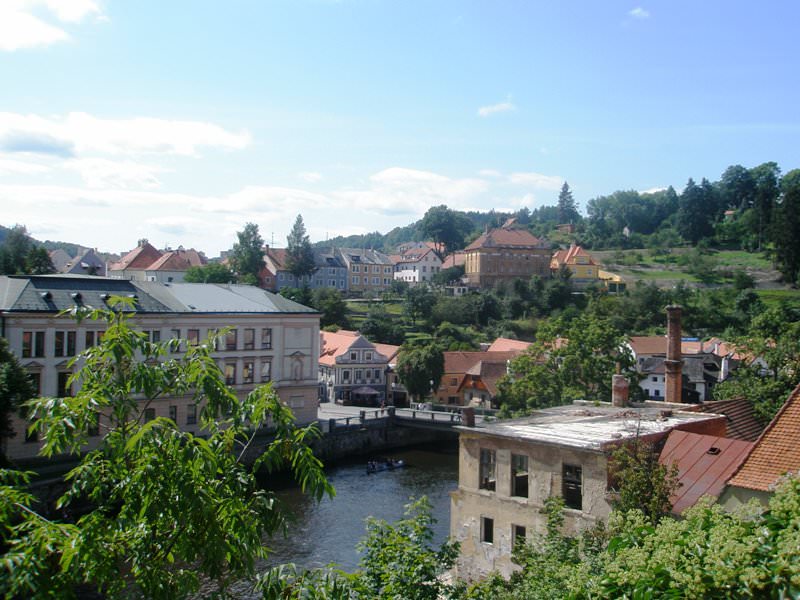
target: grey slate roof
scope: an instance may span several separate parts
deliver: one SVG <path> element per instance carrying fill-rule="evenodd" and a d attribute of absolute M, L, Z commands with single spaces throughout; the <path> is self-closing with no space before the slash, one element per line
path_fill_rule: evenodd
<path fill-rule="evenodd" d="M 0 276 L 0 311 L 13 312 L 41 312 L 54 313 L 80 305 L 97 308 L 107 307 L 106 300 L 111 296 L 136 297 L 136 312 L 143 313 L 302 313 L 316 314 L 315 310 L 256 287 L 240 285 L 140 282 L 111 278 L 61 274 L 57 275 L 25 276 Z"/>

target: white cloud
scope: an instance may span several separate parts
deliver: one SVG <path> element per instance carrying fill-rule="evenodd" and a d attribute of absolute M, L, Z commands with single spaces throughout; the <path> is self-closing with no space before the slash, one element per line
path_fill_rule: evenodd
<path fill-rule="evenodd" d="M 70 39 L 70 35 L 63 29 L 32 13 L 40 8 L 57 21 L 73 24 L 79 23 L 92 14 L 102 17 L 102 12 L 97 3 L 92 0 L 3 0 L 0 4 L 0 50 L 7 51 L 47 46 Z"/>
<path fill-rule="evenodd" d="M 509 175 L 509 181 L 514 184 L 527 186 L 545 190 L 559 190 L 562 186 L 564 180 L 560 177 L 541 174 L 533 172 L 518 172 Z"/>
<path fill-rule="evenodd" d="M 509 100 L 488 106 L 480 107 L 477 112 L 478 116 L 483 117 L 487 117 L 497 113 L 513 111 L 516 110 L 516 106 Z"/>
<path fill-rule="evenodd" d="M 650 17 L 650 12 L 645 9 L 641 7 L 636 7 L 627 13 L 632 17 L 638 19 L 646 19 Z"/>
<path fill-rule="evenodd" d="M 497 178 L 502 177 L 502 173 L 496 170 L 490 169 L 483 169 L 478 171 L 478 174 L 482 177 L 493 178 Z"/>
<path fill-rule="evenodd" d="M 642 190 L 637 193 L 641 194 L 652 194 L 663 191 L 669 188 L 665 187 L 667 186 L 663 186 L 661 187 L 654 187 L 646 190 Z"/>
<path fill-rule="evenodd" d="M 101 188 L 126 188 L 132 186 L 147 189 L 152 189 L 160 187 L 161 183 L 155 174 L 169 171 L 161 166 L 143 164 L 130 161 L 113 161 L 100 158 L 70 159 L 64 163 L 64 167 L 78 172 L 88 187 L 96 189 Z"/>
<path fill-rule="evenodd" d="M 251 139 L 248 132 L 233 133 L 209 122 L 170 120 L 146 117 L 123 119 L 104 119 L 80 112 L 73 112 L 65 116 L 47 117 L 4 112 L 0 114 L 0 149 L 22 152 L 36 152 L 65 155 L 74 153 L 99 152 L 111 154 L 152 153 L 196 156 L 200 147 L 216 147 L 226 149 L 240 149 L 247 146 Z"/>
<path fill-rule="evenodd" d="M 31 162 L 12 160 L 8 160 L 0 158 L 0 173 L 36 174 L 47 172 L 49 168 L 43 165 Z"/>
<path fill-rule="evenodd" d="M 302 180 L 306 182 L 313 183 L 319 182 L 322 178 L 322 174 L 315 172 L 302 172 L 298 173 L 298 177 Z"/>

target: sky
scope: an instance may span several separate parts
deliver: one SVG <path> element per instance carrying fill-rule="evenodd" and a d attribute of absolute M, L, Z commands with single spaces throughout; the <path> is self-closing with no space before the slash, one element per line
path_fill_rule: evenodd
<path fill-rule="evenodd" d="M 800 167 L 800 83 L 798 76 L 800 3 L 791 1 L 697 0 L 585 1 L 341 0 L 0 0 L 0 225 L 23 224 L 34 238 L 78 243 L 105 252 L 126 253 L 143 237 L 159 248 L 194 247 L 212 257 L 231 247 L 247 222 L 256 223 L 265 242 L 280 248 L 299 213 L 312 241 L 407 226 L 441 203 L 458 210 L 509 211 L 555 204 L 562 185 L 567 181 L 580 208 L 590 199 L 619 190 L 683 189 L 689 178 L 717 180 L 728 165 L 752 166 L 775 160 L 784 172 Z"/>

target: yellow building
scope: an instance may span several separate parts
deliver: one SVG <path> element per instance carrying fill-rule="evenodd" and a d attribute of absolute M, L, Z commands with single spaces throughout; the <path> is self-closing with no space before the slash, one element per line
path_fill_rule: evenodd
<path fill-rule="evenodd" d="M 551 270 L 555 273 L 559 271 L 562 266 L 566 267 L 571 273 L 571 281 L 576 288 L 581 288 L 586 287 L 599 281 L 599 269 L 593 258 L 581 247 L 573 244 L 569 249 L 563 250 L 558 250 L 552 257 L 550 265 Z"/>
<path fill-rule="evenodd" d="M 549 277 L 550 252 L 549 245 L 526 230 L 517 228 L 512 218 L 501 227 L 491 230 L 483 234 L 465 249 L 465 275 L 471 288 L 489 288 L 503 281 L 511 281 L 518 278 L 527 279 L 534 275 Z"/>

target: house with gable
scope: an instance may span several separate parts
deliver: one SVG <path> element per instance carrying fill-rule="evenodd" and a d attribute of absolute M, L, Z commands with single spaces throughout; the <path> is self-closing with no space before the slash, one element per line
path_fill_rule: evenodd
<path fill-rule="evenodd" d="M 348 274 L 347 293 L 352 296 L 369 298 L 378 296 L 390 289 L 394 276 L 394 266 L 391 260 L 387 255 L 372 249 L 346 248 L 337 248 L 336 252 L 346 266 Z"/>
<path fill-rule="evenodd" d="M 528 279 L 535 275 L 544 278 L 550 278 L 551 251 L 548 243 L 532 235 L 529 231 L 516 225 L 515 219 L 509 219 L 503 226 L 486 232 L 474 241 L 464 250 L 465 260 L 465 275 L 469 288 L 490 288 L 501 282 L 508 282 L 518 278 Z"/>
<path fill-rule="evenodd" d="M 59 273 L 104 276 L 106 276 L 107 268 L 106 261 L 97 254 L 96 250 L 92 249 L 87 249 L 81 252 L 74 257 L 70 257 L 64 250 L 59 249 L 50 253 L 50 257 L 54 266 Z"/>
<path fill-rule="evenodd" d="M 574 288 L 578 289 L 582 289 L 598 283 L 600 274 L 598 266 L 592 257 L 580 246 L 573 244 L 567 250 L 561 249 L 555 252 L 552 256 L 550 267 L 554 275 L 562 268 L 567 269 L 571 275 L 570 280 Z"/>
<path fill-rule="evenodd" d="M 336 332 L 320 331 L 319 378 L 319 396 L 321 401 L 337 403 L 345 405 L 378 406 L 389 403 L 394 398 L 390 390 L 390 374 L 400 348 L 396 346 L 385 344 L 374 344 L 356 331 L 340 330 Z"/>
<path fill-rule="evenodd" d="M 147 239 L 141 239 L 138 244 L 137 247 L 126 254 L 118 261 L 109 265 L 108 276 L 123 279 L 134 281 L 147 281 L 146 271 L 148 267 L 160 259 L 162 255 L 160 251 L 150 244 Z"/>
<path fill-rule="evenodd" d="M 145 281 L 157 281 L 163 283 L 179 283 L 184 281 L 185 275 L 189 268 L 194 267 L 201 267 L 207 265 L 208 261 L 204 255 L 194 249 L 190 249 L 186 250 L 180 247 L 176 250 L 168 250 L 162 253 L 161 257 L 155 261 L 144 270 Z"/>
<path fill-rule="evenodd" d="M 776 486 L 785 475 L 790 474 L 800 477 L 800 384 L 792 392 L 783 406 L 756 441 L 746 458 L 728 482 L 728 486 L 720 498 L 720 503 L 727 508 L 732 508 L 745 503 L 754 498 L 766 506 Z"/>
<path fill-rule="evenodd" d="M 403 249 L 400 253 L 389 256 L 394 265 L 394 279 L 406 282 L 412 286 L 430 282 L 434 275 L 442 269 L 442 260 L 432 247 L 423 244 L 419 246 Z"/>
<path fill-rule="evenodd" d="M 458 406 L 476 406 L 490 408 L 497 393 L 497 383 L 507 372 L 509 362 L 521 354 L 522 350 L 513 349 L 505 351 L 444 351 L 444 373 L 433 394 L 437 403 Z"/>

